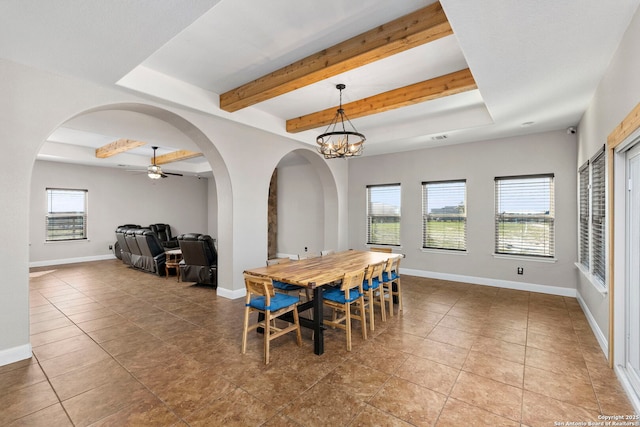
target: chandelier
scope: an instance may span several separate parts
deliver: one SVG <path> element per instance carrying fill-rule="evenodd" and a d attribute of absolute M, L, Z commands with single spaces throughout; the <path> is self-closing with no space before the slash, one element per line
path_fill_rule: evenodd
<path fill-rule="evenodd" d="M 318 151 L 327 159 L 358 156 L 362 153 L 364 143 L 366 139 L 364 135 L 358 132 L 346 115 L 342 107 L 342 90 L 346 87 L 343 83 L 335 86 L 340 92 L 340 103 L 335 116 L 323 134 L 318 136 L 316 141 L 319 146 Z M 345 121 L 348 123 L 352 130 L 346 130 Z"/>

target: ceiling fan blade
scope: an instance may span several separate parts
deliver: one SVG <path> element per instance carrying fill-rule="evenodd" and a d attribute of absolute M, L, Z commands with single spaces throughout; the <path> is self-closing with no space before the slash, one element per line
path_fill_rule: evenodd
<path fill-rule="evenodd" d="M 163 172 L 163 174 L 168 175 L 178 176 L 182 176 L 184 175 L 179 173 Z"/>

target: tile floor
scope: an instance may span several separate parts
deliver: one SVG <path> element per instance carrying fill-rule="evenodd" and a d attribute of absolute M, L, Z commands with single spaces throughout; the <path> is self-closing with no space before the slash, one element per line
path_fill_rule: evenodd
<path fill-rule="evenodd" d="M 261 337 L 251 333 L 247 355 L 240 354 L 243 301 L 217 298 L 215 291 L 129 269 L 116 260 L 34 269 L 31 273 L 31 335 L 34 358 L 0 368 L 0 425 L 47 426 L 86 425 L 223 426 L 372 426 L 552 426 L 556 422 L 598 422 L 598 414 L 630 414 L 634 411 L 605 360 L 576 299 L 437 280 L 403 276 L 405 311 L 382 324 L 378 319 L 375 333 L 365 341 L 355 332 L 353 352 L 346 353 L 344 331 L 327 330 L 325 355 L 314 356 L 309 332 L 305 330 L 303 347 L 296 347 L 293 333 L 272 342 L 271 364 L 262 364 Z"/>

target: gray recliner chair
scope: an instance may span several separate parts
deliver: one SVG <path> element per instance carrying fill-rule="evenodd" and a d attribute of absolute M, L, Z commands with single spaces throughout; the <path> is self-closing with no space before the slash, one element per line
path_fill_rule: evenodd
<path fill-rule="evenodd" d="M 202 284 L 211 285 L 217 288 L 217 252 L 215 248 L 214 240 L 211 236 L 195 233 L 180 234 L 177 238 L 182 254 L 182 260 L 180 263 L 180 272 L 183 282 L 194 282 L 198 284 Z"/>

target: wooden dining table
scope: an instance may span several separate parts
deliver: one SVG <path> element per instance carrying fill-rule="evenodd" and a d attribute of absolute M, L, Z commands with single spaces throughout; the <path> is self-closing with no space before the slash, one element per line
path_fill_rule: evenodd
<path fill-rule="evenodd" d="M 323 299 L 322 294 L 324 287 L 341 280 L 346 273 L 364 270 L 368 265 L 382 262 L 394 257 L 403 257 L 398 254 L 353 250 L 349 250 L 319 257 L 304 259 L 297 261 L 249 269 L 244 272 L 251 274 L 270 278 L 275 281 L 279 281 L 307 288 L 313 291 L 313 300 L 299 304 L 298 309 L 300 313 L 311 310 L 313 314 L 311 319 L 301 314 L 300 319 L 301 325 L 313 329 L 314 333 L 314 353 L 320 355 L 324 353 Z"/>

